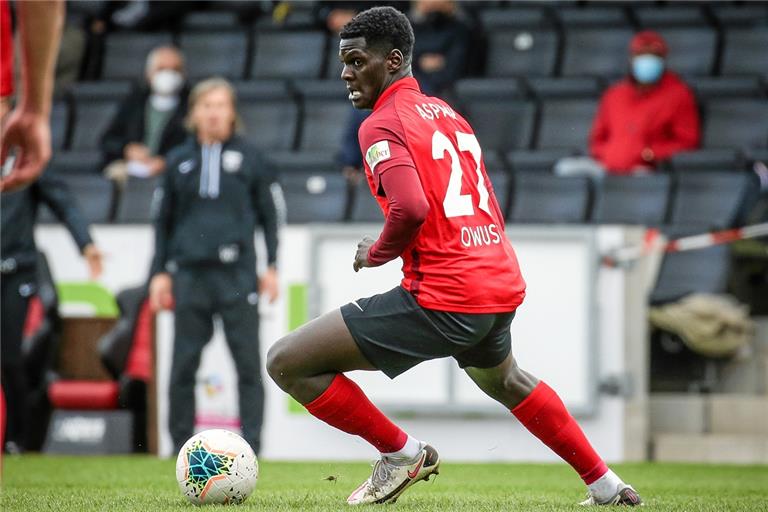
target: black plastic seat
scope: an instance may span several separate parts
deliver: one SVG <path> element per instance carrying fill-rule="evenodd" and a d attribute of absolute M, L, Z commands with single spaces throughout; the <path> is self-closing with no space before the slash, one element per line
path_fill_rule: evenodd
<path fill-rule="evenodd" d="M 747 188 L 750 184 L 749 176 L 746 172 L 734 171 L 710 172 L 694 172 L 678 173 L 670 216 L 670 224 L 678 226 L 696 225 L 703 226 L 709 229 L 724 229 L 732 227 L 737 219 Z"/>
<path fill-rule="evenodd" d="M 739 148 L 752 147 L 763 148 L 768 147 L 768 102 L 764 99 L 724 99 L 708 101 L 705 106 L 704 129 L 702 145 L 707 148 Z"/>
<path fill-rule="evenodd" d="M 654 27 L 666 41 L 670 50 L 666 59 L 668 68 L 680 74 L 688 76 L 706 76 L 713 72 L 715 57 L 717 49 L 717 34 L 714 29 L 706 26 L 696 27 Z"/>
<path fill-rule="evenodd" d="M 740 170 L 744 168 L 744 161 L 742 156 L 739 151 L 727 148 L 720 149 L 703 149 L 678 153 L 672 156 L 668 162 L 673 170 L 682 172 L 691 171 L 721 171 L 725 169 Z"/>
<path fill-rule="evenodd" d="M 548 150 L 518 150 L 512 151 L 506 154 L 506 158 L 514 172 L 522 171 L 551 172 L 559 159 L 574 155 L 570 149 L 550 149 Z"/>
<path fill-rule="evenodd" d="M 582 223 L 586 221 L 589 207 L 590 191 L 589 179 L 580 177 L 562 177 L 536 172 L 516 172 L 514 176 L 510 221 L 517 223 Z"/>
<path fill-rule="evenodd" d="M 265 157 L 276 172 L 280 175 L 297 171 L 302 172 L 317 172 L 324 173 L 341 172 L 335 157 L 335 150 L 324 149 L 324 150 L 288 151 L 269 151 L 265 153 Z"/>
<path fill-rule="evenodd" d="M 284 173 L 280 179 L 285 197 L 287 213 L 287 222 L 292 224 L 299 223 L 306 223 L 325 222 L 329 223 L 342 222 L 347 202 L 347 182 L 339 171 L 330 173 L 299 171 Z"/>
<path fill-rule="evenodd" d="M 491 30 L 488 34 L 486 65 L 486 75 L 490 77 L 529 76 L 552 76 L 555 70 L 559 41 L 559 36 L 556 30 L 550 27 L 531 28 L 513 27 L 505 27 Z"/>
<path fill-rule="evenodd" d="M 137 178 L 131 177 L 126 182 L 119 199 L 115 221 L 123 223 L 152 223 L 156 214 L 156 209 L 159 205 L 155 203 L 155 192 L 160 183 L 160 178 Z"/>
<path fill-rule="evenodd" d="M 665 174 L 656 174 L 645 176 L 606 176 L 597 188 L 592 221 L 605 224 L 637 224 L 649 226 L 658 226 L 665 222 L 669 202 L 671 183 L 670 176 Z"/>
<path fill-rule="evenodd" d="M 765 97 L 766 92 L 760 80 L 757 76 L 727 76 L 725 77 L 700 77 L 690 78 L 686 81 L 693 89 L 699 99 L 706 100 L 720 98 L 752 98 Z"/>
<path fill-rule="evenodd" d="M 74 121 L 70 144 L 70 148 L 74 150 L 86 150 L 99 149 L 101 137 L 109 126 L 117 112 L 122 101 L 130 93 L 131 85 L 127 82 L 82 82 L 72 85 L 71 94 L 74 101 Z"/>
<path fill-rule="evenodd" d="M 65 177 L 66 184 L 73 196 L 78 207 L 84 218 L 89 224 L 110 222 L 113 214 L 114 188 L 113 183 L 103 176 L 96 174 L 70 174 Z M 40 223 L 57 222 L 57 220 L 46 207 L 41 207 L 39 218 Z"/>
<path fill-rule="evenodd" d="M 241 82 L 234 84 L 238 97 L 238 113 L 243 123 L 243 136 L 260 149 L 290 150 L 294 147 L 298 126 L 299 108 L 286 84 L 282 81 L 259 80 L 251 82 Z"/>
<path fill-rule="evenodd" d="M 241 31 L 192 31 L 180 33 L 179 44 L 182 51 L 187 57 L 186 63 L 187 75 L 194 80 L 209 78 L 213 76 L 221 76 L 231 79 L 240 79 L 244 76 L 248 46 L 247 35 Z"/>
<path fill-rule="evenodd" d="M 639 3 L 632 10 L 633 13 L 640 27 L 655 29 L 659 27 L 672 26 L 680 27 L 687 26 L 704 26 L 708 25 L 708 21 L 701 7 L 692 3 L 692 5 L 687 5 L 680 3 L 660 6 L 654 5 L 645 5 Z"/>
<path fill-rule="evenodd" d="M 115 32 L 107 35 L 104 45 L 104 55 L 101 74 L 102 79 L 111 80 L 127 80 L 140 81 L 144 80 L 144 73 L 147 56 L 151 50 L 157 47 L 171 45 L 173 41 L 172 34 L 168 32 Z"/>
<path fill-rule="evenodd" d="M 322 72 L 326 43 L 326 36 L 322 31 L 316 30 L 290 31 L 284 29 L 274 31 L 261 31 L 256 34 L 255 49 L 251 62 L 251 76 L 256 79 L 267 78 L 319 78 Z"/>
<path fill-rule="evenodd" d="M 749 28 L 739 27 L 727 28 L 724 33 L 722 54 L 721 75 L 759 75 L 768 78 L 768 51 L 764 50 L 768 47 L 768 24 L 762 26 Z"/>
<path fill-rule="evenodd" d="M 764 2 L 742 2 L 737 4 L 728 2 L 716 2 L 710 5 L 710 11 L 718 23 L 729 28 L 735 26 L 751 26 L 757 24 L 768 24 L 768 3 Z"/>
<path fill-rule="evenodd" d="M 302 124 L 298 149 L 303 150 L 311 149 L 316 150 L 322 150 L 337 149 L 341 142 L 341 138 L 346 127 L 345 122 L 352 107 L 347 97 L 348 94 L 343 83 L 339 80 L 324 80 L 296 82 L 296 87 L 302 99 Z"/>
<path fill-rule="evenodd" d="M 586 6 L 564 7 L 557 9 L 556 13 L 562 25 L 567 28 L 578 27 L 616 27 L 629 26 L 629 20 L 627 11 L 621 6 L 612 5 L 610 6 L 598 6 L 593 4 Z"/>
<path fill-rule="evenodd" d="M 531 78 L 527 80 L 528 87 L 535 96 L 540 99 L 565 98 L 569 99 L 576 98 L 598 98 L 602 90 L 600 82 L 596 77 L 563 77 L 561 78 Z"/>
<path fill-rule="evenodd" d="M 60 150 L 66 147 L 69 130 L 70 116 L 70 111 L 68 103 L 61 101 L 56 101 L 52 106 L 50 119 L 51 135 L 51 145 L 53 150 Z"/>
<path fill-rule="evenodd" d="M 551 99 L 543 102 L 542 106 L 536 147 L 540 149 L 568 148 L 576 150 L 585 150 L 588 143 L 588 137 L 597 108 L 597 100 L 591 99 Z"/>
<path fill-rule="evenodd" d="M 717 294 L 726 292 L 728 277 L 730 270 L 730 253 L 727 245 L 720 245 L 706 248 L 682 252 L 666 254 L 663 259 L 655 287 L 650 296 L 650 302 L 656 305 L 678 300 L 692 293 L 710 293 Z M 706 231 L 705 226 L 689 226 L 687 227 L 668 227 L 662 230 L 668 238 L 674 239 L 679 237 L 699 234 Z"/>
<path fill-rule="evenodd" d="M 612 77 L 619 76 L 627 70 L 629 57 L 628 52 L 629 43 L 633 35 L 633 31 L 629 28 L 613 27 L 587 27 L 585 28 L 566 28 L 562 68 L 562 76 L 595 76 Z"/>

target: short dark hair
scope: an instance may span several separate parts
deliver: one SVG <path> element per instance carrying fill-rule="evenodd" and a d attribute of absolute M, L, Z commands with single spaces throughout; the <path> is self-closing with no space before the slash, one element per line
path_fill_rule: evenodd
<path fill-rule="evenodd" d="M 402 52 L 406 64 L 410 64 L 415 39 L 412 26 L 407 16 L 393 7 L 384 6 L 371 8 L 359 13 L 341 29 L 340 34 L 341 39 L 347 39 L 359 37 L 364 37 L 367 45 L 388 52 L 394 49 L 398 49 Z"/>

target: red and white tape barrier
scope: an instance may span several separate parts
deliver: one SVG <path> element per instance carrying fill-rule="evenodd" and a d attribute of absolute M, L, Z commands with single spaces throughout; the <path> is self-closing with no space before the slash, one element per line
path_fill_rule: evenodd
<path fill-rule="evenodd" d="M 602 263 L 607 266 L 614 267 L 625 265 L 631 263 L 655 250 L 661 250 L 666 253 L 672 253 L 705 248 L 717 245 L 764 236 L 768 236 L 768 222 L 738 228 L 711 232 L 669 240 L 665 240 L 658 229 L 650 229 L 646 230 L 642 245 L 622 247 L 602 257 Z"/>

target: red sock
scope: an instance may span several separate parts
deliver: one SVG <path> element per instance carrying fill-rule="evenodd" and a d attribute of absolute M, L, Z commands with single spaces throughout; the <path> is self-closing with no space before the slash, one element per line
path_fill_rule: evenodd
<path fill-rule="evenodd" d="M 527 429 L 575 469 L 587 485 L 591 484 L 605 474 L 608 470 L 607 466 L 595 451 L 574 418 L 572 417 L 555 391 L 541 380 L 528 397 L 527 397 L 511 411 Z"/>
<path fill-rule="evenodd" d="M 347 433 L 360 436 L 383 453 L 396 452 L 404 447 L 408 437 L 406 433 L 393 423 L 368 399 L 359 386 L 342 374 L 338 374 L 327 389 L 317 398 L 304 406 L 312 415 L 334 427 Z"/>

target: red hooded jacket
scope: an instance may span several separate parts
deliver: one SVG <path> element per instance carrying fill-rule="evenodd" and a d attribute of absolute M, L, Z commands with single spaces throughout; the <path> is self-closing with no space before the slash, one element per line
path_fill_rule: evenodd
<path fill-rule="evenodd" d="M 697 148 L 700 140 L 700 122 L 694 95 L 686 84 L 674 73 L 666 71 L 657 85 L 644 91 L 629 77 L 610 87 L 602 97 L 590 136 L 589 147 L 591 155 L 605 166 L 610 174 L 627 174 L 638 167 L 650 167 L 678 152 Z M 642 159 L 641 153 L 646 147 L 653 151 L 653 162 Z"/>

